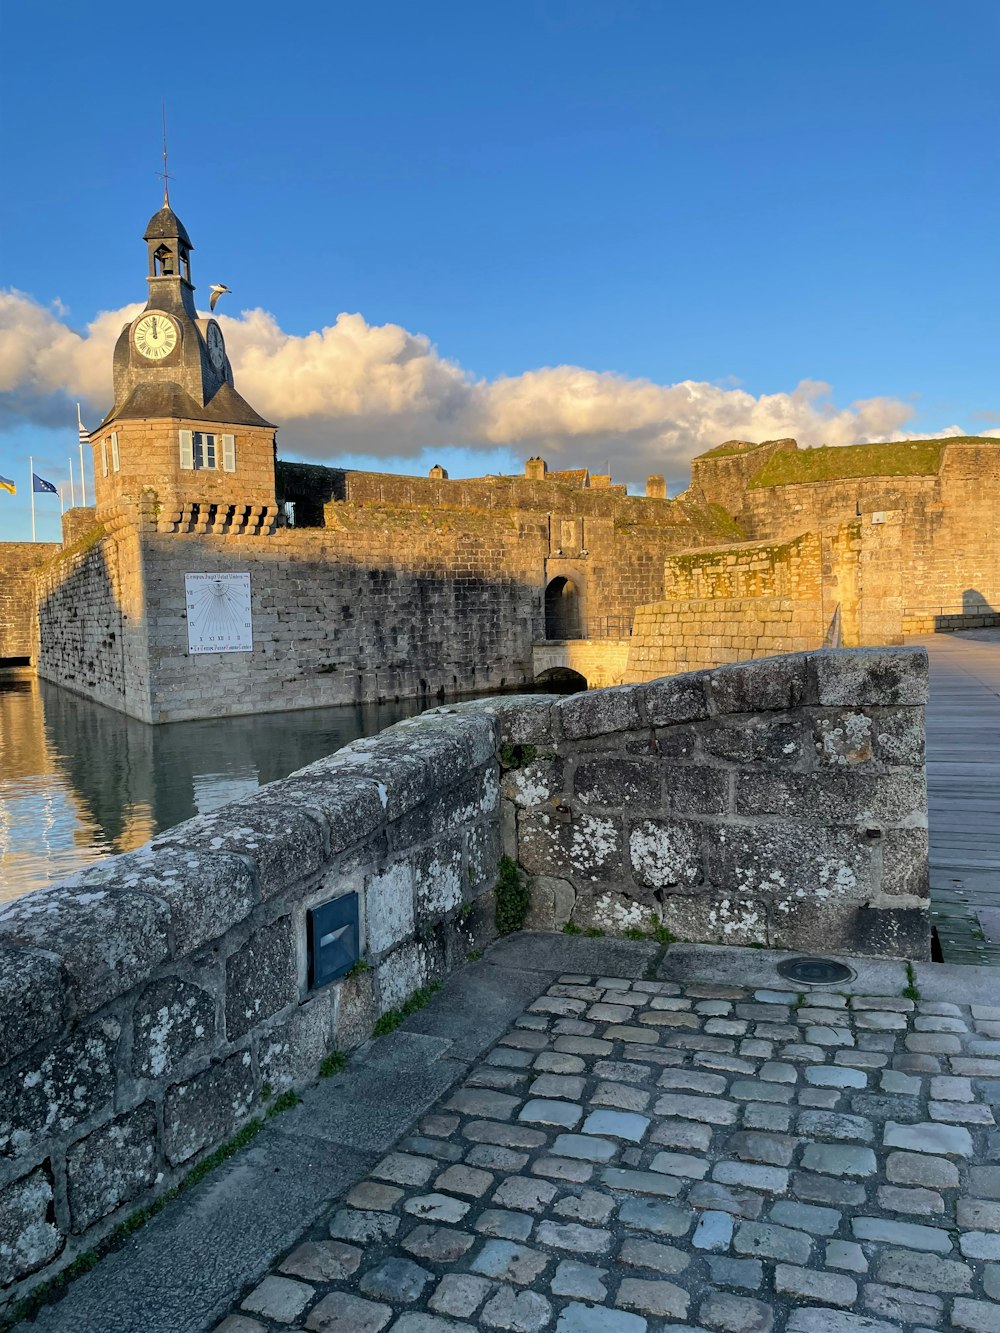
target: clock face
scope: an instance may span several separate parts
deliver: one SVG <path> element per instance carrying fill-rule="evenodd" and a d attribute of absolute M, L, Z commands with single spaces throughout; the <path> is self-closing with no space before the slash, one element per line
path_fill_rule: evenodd
<path fill-rule="evenodd" d="M 212 365 L 217 371 L 221 370 L 225 363 L 225 350 L 223 337 L 220 327 L 214 322 L 210 322 L 206 331 L 206 341 L 209 358 Z"/>
<path fill-rule="evenodd" d="M 163 359 L 173 351 L 177 344 L 179 335 L 177 325 L 168 315 L 152 313 L 143 316 L 136 324 L 133 331 L 133 341 L 138 352 L 147 359 L 155 361 Z"/>

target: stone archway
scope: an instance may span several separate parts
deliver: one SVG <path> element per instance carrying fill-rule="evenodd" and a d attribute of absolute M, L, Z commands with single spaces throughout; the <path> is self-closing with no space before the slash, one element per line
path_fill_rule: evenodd
<path fill-rule="evenodd" d="M 564 576 L 558 576 L 550 581 L 545 590 L 545 635 L 547 640 L 559 640 L 578 639 L 583 637 L 581 614 L 580 590 L 573 580 Z"/>

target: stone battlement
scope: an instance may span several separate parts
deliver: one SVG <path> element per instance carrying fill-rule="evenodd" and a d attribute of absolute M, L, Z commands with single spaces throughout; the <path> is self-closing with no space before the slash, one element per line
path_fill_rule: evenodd
<path fill-rule="evenodd" d="M 378 1019 L 495 938 L 500 854 L 510 856 L 533 882 L 528 926 L 556 929 L 567 921 L 613 934 L 664 926 L 682 939 L 925 958 L 928 948 L 923 716 L 927 662 L 920 650 L 806 653 L 558 699 L 546 696 L 497 699 L 434 710 L 350 746 L 253 795 L 169 830 L 138 852 L 107 859 L 67 883 L 14 901 L 0 913 L 0 1297 L 13 1301 L 167 1189 L 283 1091 L 310 1083 L 330 1051 L 348 1051 L 369 1038 Z M 322 985 L 309 911 L 330 902 L 357 909 L 359 966 Z"/>

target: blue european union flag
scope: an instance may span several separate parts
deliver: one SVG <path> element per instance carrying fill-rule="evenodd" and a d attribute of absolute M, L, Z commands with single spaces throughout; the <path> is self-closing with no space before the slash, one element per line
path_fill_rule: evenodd
<path fill-rule="evenodd" d="M 34 492 L 39 493 L 49 493 L 58 494 L 56 486 L 52 483 L 40 477 L 36 474 L 32 472 L 32 487 Z"/>

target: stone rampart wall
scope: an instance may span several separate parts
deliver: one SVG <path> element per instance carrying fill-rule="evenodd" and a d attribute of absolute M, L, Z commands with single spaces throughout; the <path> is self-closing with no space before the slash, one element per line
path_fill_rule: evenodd
<path fill-rule="evenodd" d="M 753 477 L 775 450 L 768 446 L 734 456 L 708 454 L 693 463 L 692 493 L 705 502 L 723 505 L 751 539 L 781 542 L 801 534 L 858 521 L 869 527 L 873 518 L 897 522 L 903 580 L 902 621 L 904 634 L 978 626 L 984 617 L 1000 612 L 1000 508 L 995 501 L 1000 483 L 1000 447 L 994 442 L 942 442 L 940 468 L 925 475 L 846 477 L 803 483 L 753 485 Z"/>
<path fill-rule="evenodd" d="M 567 920 L 615 933 L 664 925 L 680 938 L 920 956 L 927 955 L 926 805 L 922 757 L 926 654 L 902 650 L 806 654 L 565 698 L 515 697 L 437 709 L 351 746 L 243 800 L 169 830 L 140 851 L 106 860 L 63 885 L 22 898 L 0 911 L 0 1298 L 11 1302 L 171 1186 L 284 1090 L 308 1084 L 330 1051 L 352 1049 L 371 1035 L 378 1018 L 493 939 L 499 859 L 506 851 L 533 877 L 530 925 L 556 928 Z M 357 894 L 361 969 L 313 989 L 307 910 Z"/>
<path fill-rule="evenodd" d="M 58 551 L 36 572 L 33 591 L 37 602 L 37 665 L 39 675 L 100 703 L 146 718 L 149 674 L 146 634 L 146 607 L 138 531 L 112 510 L 101 524 L 92 527 L 72 545 Z"/>
<path fill-rule="evenodd" d="M 714 666 L 818 647 L 823 641 L 825 626 L 819 599 L 797 600 L 787 597 L 744 597 L 658 602 L 639 608 L 635 619 L 626 672 L 628 681 L 646 681 L 706 666 Z"/>
<path fill-rule="evenodd" d="M 0 664 L 5 659 L 28 659 L 29 663 L 34 661 L 35 652 L 34 637 L 36 614 L 33 580 L 33 572 L 36 567 L 53 556 L 60 549 L 54 543 L 2 542 L 0 546 Z"/>

